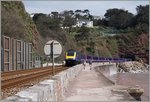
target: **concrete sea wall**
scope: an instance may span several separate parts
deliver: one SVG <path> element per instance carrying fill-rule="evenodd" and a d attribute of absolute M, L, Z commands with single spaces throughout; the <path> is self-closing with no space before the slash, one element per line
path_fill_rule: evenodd
<path fill-rule="evenodd" d="M 100 73 L 102 74 L 109 80 L 113 83 L 117 85 L 120 85 L 128 87 L 134 87 L 138 86 L 142 88 L 143 90 L 144 88 L 144 93 L 141 97 L 142 100 L 144 101 L 148 101 L 149 99 L 149 75 L 148 71 L 146 74 L 146 72 L 138 73 L 129 73 L 131 72 L 123 73 L 119 73 L 118 74 L 117 69 L 115 64 L 108 64 L 110 65 L 106 64 L 108 65 L 102 65 L 95 67 L 95 70 Z"/>
<path fill-rule="evenodd" d="M 117 69 L 115 64 L 103 64 L 105 65 L 100 65 L 94 68 L 95 70 L 96 71 L 102 74 L 103 76 L 104 74 L 104 78 L 105 77 L 110 81 L 115 84 L 117 80 L 116 79 Z"/>
<path fill-rule="evenodd" d="M 53 101 L 63 101 L 65 97 L 65 94 L 68 90 L 69 81 L 76 77 L 79 74 L 83 67 L 82 65 L 78 65 L 74 66 L 64 71 L 59 73 L 52 77 L 52 79 L 46 80 L 43 81 L 38 84 L 31 87 L 29 87 L 29 88 L 19 92 L 15 95 L 7 98 L 8 99 L 1 100 L 4 101 L 34 101 L 38 102 Z"/>
<path fill-rule="evenodd" d="M 50 79 L 49 80 L 45 80 L 36 85 L 35 85 L 17 93 L 16 95 L 9 97 L 2 101 L 34 101 L 38 102 L 53 101 L 63 101 L 65 98 L 65 94 L 70 90 L 68 90 L 69 82 L 79 75 L 83 68 L 83 65 L 81 64 L 72 67 L 64 71 L 57 74 Z M 149 100 L 149 73 L 117 73 L 117 69 L 116 64 L 112 63 L 93 63 L 92 65 L 95 71 L 102 74 L 104 76 L 110 81 L 115 84 L 129 87 L 138 85 L 142 88 L 144 89 L 144 93 L 142 96 L 142 100 L 146 101 Z"/>

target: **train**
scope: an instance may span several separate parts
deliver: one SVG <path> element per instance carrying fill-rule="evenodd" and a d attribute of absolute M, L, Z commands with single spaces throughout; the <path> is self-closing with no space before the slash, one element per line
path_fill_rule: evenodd
<path fill-rule="evenodd" d="M 73 49 L 69 50 L 66 52 L 65 61 L 66 66 L 71 66 L 81 63 L 81 55 L 79 54 L 80 53 L 75 50 L 71 50 Z"/>
<path fill-rule="evenodd" d="M 85 60 L 87 62 L 91 61 L 94 62 L 124 62 L 129 61 L 132 59 L 122 58 L 113 58 L 105 57 L 101 57 L 90 55 L 86 55 L 82 54 L 75 50 L 71 49 L 67 51 L 66 50 L 65 61 L 65 65 L 68 66 L 73 66 L 81 63 Z"/>

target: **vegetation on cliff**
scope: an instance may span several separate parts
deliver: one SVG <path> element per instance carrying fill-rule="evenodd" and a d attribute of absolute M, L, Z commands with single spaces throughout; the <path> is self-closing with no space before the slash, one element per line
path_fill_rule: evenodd
<path fill-rule="evenodd" d="M 45 55 L 43 51 L 44 44 L 48 41 L 52 39 L 54 40 L 58 40 L 61 44 L 63 48 L 63 52 L 59 59 L 64 60 L 65 51 L 69 49 L 75 49 L 84 54 L 89 54 L 97 56 L 108 57 L 119 57 L 124 56 L 129 54 L 136 55 L 136 59 L 140 59 L 143 58 L 137 55 L 139 54 L 145 54 L 145 56 L 148 56 L 149 49 L 148 42 L 149 34 L 148 36 L 149 28 L 149 5 L 141 6 L 142 5 L 136 7 L 137 13 L 138 14 L 134 15 L 126 10 L 120 9 L 108 9 L 105 14 L 105 18 L 96 19 L 91 15 L 89 9 L 83 10 L 78 10 L 74 11 L 70 10 L 67 10 L 60 14 L 56 11 L 49 14 L 37 13 L 31 18 L 29 14 L 25 10 L 23 3 L 20 1 L 2 1 L 1 11 L 2 17 L 1 15 L 2 21 L 2 35 L 4 35 L 23 40 L 27 42 L 31 42 L 34 47 L 34 51 L 41 56 Z M 84 26 L 80 27 L 73 27 L 76 23 L 76 19 L 91 19 L 94 23 L 94 28 L 88 28 Z M 148 63 L 148 57 L 143 59 L 141 59 Z"/>

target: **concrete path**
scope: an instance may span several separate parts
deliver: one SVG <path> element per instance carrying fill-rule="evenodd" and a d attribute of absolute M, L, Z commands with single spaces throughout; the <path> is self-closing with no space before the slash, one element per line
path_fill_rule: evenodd
<path fill-rule="evenodd" d="M 102 75 L 98 73 L 93 70 L 90 70 L 90 68 L 88 64 L 87 63 L 85 71 L 84 69 L 83 69 L 79 76 L 78 76 L 73 80 L 70 82 L 69 89 L 66 95 L 66 100 L 64 101 L 121 101 L 123 100 L 130 101 L 134 99 L 130 97 L 124 89 L 126 88 L 120 86 L 116 86 L 108 80 Z"/>

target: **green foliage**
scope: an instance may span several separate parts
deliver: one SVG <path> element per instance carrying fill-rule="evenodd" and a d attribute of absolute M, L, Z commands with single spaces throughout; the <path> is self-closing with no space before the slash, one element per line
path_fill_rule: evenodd
<path fill-rule="evenodd" d="M 90 47 L 86 47 L 86 51 L 90 52 L 88 53 L 94 55 L 95 51 L 94 49 Z"/>
<path fill-rule="evenodd" d="M 118 41 L 118 45 L 123 46 L 127 46 L 124 40 L 123 39 L 119 39 Z"/>
<path fill-rule="evenodd" d="M 115 9 L 111 9 L 107 10 L 107 11 L 104 16 L 105 16 L 107 21 L 108 21 L 108 25 L 115 28 L 119 29 L 123 29 L 128 27 L 130 24 L 130 22 L 133 16 L 133 14 L 129 13 L 129 12 L 122 9 L 118 9 L 114 8 Z"/>
<path fill-rule="evenodd" d="M 91 30 L 90 29 L 84 26 L 83 26 L 76 32 L 79 33 L 87 33 Z"/>
<path fill-rule="evenodd" d="M 72 16 L 66 16 L 64 21 L 63 22 L 63 26 L 65 27 L 68 26 L 66 27 L 71 27 L 71 26 L 76 24 L 76 19 L 71 17 Z"/>
<path fill-rule="evenodd" d="M 107 41 L 107 45 L 110 52 L 112 56 L 116 57 L 118 53 L 118 47 L 117 40 L 113 38 L 108 38 Z"/>
<path fill-rule="evenodd" d="M 73 14 L 75 14 L 75 18 L 82 19 L 91 19 L 92 21 L 93 17 L 92 15 L 91 15 L 89 10 L 88 9 L 82 10 L 78 10 L 80 9 L 74 11 L 76 12 Z"/>
<path fill-rule="evenodd" d="M 1 25 L 2 29 L 2 35 L 4 35 L 21 40 L 26 41 L 24 42 L 29 42 L 33 44 L 33 47 L 34 51 L 39 52 L 37 53 L 41 54 L 42 44 L 43 42 L 39 39 L 40 37 L 35 25 L 30 16 L 25 10 L 23 3 L 20 1 L 2 1 L 1 4 L 2 4 L 1 9 L 1 13 L 2 23 L 1 21 L 2 27 Z M 35 50 L 37 48 L 40 50 Z"/>
<path fill-rule="evenodd" d="M 41 35 L 44 37 L 48 36 L 51 32 L 50 29 L 52 30 L 56 30 L 60 29 L 60 25 L 59 27 L 60 23 L 60 19 L 58 18 L 54 18 L 49 16 L 45 14 L 39 13 L 41 14 L 36 14 L 33 16 L 33 20 L 37 26 Z"/>
<path fill-rule="evenodd" d="M 96 20 L 98 19 L 93 19 L 93 26 L 101 26 L 102 24 L 102 20 L 100 19 Z"/>
<path fill-rule="evenodd" d="M 135 17 L 135 32 L 140 34 L 143 33 L 148 33 L 149 31 L 149 5 L 144 6 L 140 5 L 141 6 L 137 6 L 136 11 L 137 9 L 137 15 Z"/>
<path fill-rule="evenodd" d="M 149 31 L 149 26 L 145 23 L 141 23 L 143 24 L 139 24 L 135 26 L 135 32 L 139 34 L 144 33 L 148 33 Z"/>
<path fill-rule="evenodd" d="M 56 20 L 58 18 L 59 14 L 58 12 L 52 12 L 50 13 L 54 15 L 53 16 Z"/>
<path fill-rule="evenodd" d="M 90 29 L 91 36 L 95 37 L 94 36 L 96 37 L 97 36 L 102 36 L 103 34 L 103 29 L 102 31 L 103 27 L 102 28 L 102 29 L 98 27 L 95 27 Z"/>
<path fill-rule="evenodd" d="M 88 47 L 86 47 L 86 49 L 87 51 L 92 53 L 92 48 Z"/>
<path fill-rule="evenodd" d="M 90 29 L 84 26 L 80 27 L 82 28 L 79 28 L 77 32 L 79 34 L 75 35 L 75 37 L 76 41 L 85 40 L 87 40 L 89 36 L 89 33 Z"/>
<path fill-rule="evenodd" d="M 135 45 L 138 38 L 137 34 L 138 35 L 142 33 L 148 33 L 149 31 L 149 5 L 143 6 L 137 6 L 136 11 L 137 9 L 137 15 L 134 15 L 125 10 L 121 9 L 108 9 L 106 13 L 104 18 L 97 20 L 93 20 L 93 18 L 93 17 L 88 9 L 82 10 L 76 10 L 75 12 L 71 10 L 67 11 L 65 11 L 61 14 L 60 14 L 56 11 L 53 12 L 49 15 L 44 14 L 40 13 L 34 15 L 33 20 L 31 19 L 29 14 L 26 13 L 23 3 L 20 1 L 2 1 L 2 11 L 1 9 L 2 16 L 1 14 L 2 20 L 2 34 L 8 35 L 15 38 L 21 39 L 32 42 L 39 50 L 44 49 L 40 47 L 43 46 L 47 40 L 52 39 L 58 40 L 62 45 L 63 47 L 63 53 L 61 56 L 62 61 L 64 58 L 65 51 L 69 49 L 75 49 L 83 52 L 87 54 L 97 55 L 105 57 L 118 57 L 118 50 L 119 52 L 118 46 L 127 47 L 131 45 Z M 88 19 L 92 19 L 94 23 L 94 27 L 92 28 L 88 28 L 84 26 L 80 27 L 73 28 L 72 25 L 76 24 L 76 18 Z M 144 49 L 148 54 L 148 43 L 146 43 Z M 104 35 L 108 35 L 111 34 L 120 34 L 112 37 L 108 36 L 101 36 Z M 60 29 L 61 25 L 67 27 L 69 27 L 69 29 Z M 40 35 L 36 34 L 35 32 L 36 26 Z M 134 33 L 130 33 L 134 31 L 136 31 Z"/>
<path fill-rule="evenodd" d="M 15 38 L 20 39 L 24 39 L 25 41 L 29 41 L 31 42 L 33 40 L 31 36 L 32 36 L 32 32 L 33 32 L 31 28 L 34 25 L 30 25 L 33 23 L 30 17 L 25 11 L 23 3 L 20 1 L 2 1 L 2 7 L 1 11 L 2 15 L 1 18 L 2 16 L 2 34 Z"/>
<path fill-rule="evenodd" d="M 137 11 L 136 19 L 137 23 L 144 23 L 148 25 L 149 25 L 149 5 L 144 6 L 140 5 L 139 7 L 138 5 L 136 9 Z"/>

